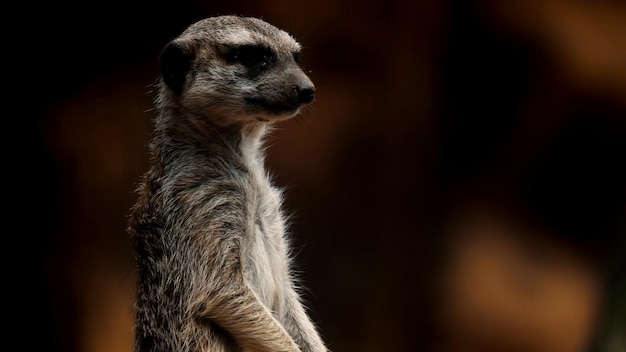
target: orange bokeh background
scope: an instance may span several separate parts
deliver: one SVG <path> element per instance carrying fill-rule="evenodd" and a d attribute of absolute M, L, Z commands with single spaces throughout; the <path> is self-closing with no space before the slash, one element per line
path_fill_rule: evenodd
<path fill-rule="evenodd" d="M 496 1 L 250 1 L 180 1 L 165 5 L 154 3 L 94 2 L 84 9 L 53 4 L 22 10 L 29 35 L 16 27 L 12 32 L 9 58 L 18 62 L 12 114 L 8 134 L 20 133 L 10 147 L 5 172 L 14 178 L 8 186 L 17 199 L 8 205 L 10 222 L 20 219 L 7 252 L 21 257 L 6 265 L 12 274 L 4 289 L 12 293 L 10 323 L 26 349 L 77 352 L 132 351 L 133 254 L 125 227 L 135 184 L 147 166 L 147 148 L 159 50 L 195 20 L 222 13 L 261 17 L 293 34 L 304 46 L 302 63 L 317 87 L 316 102 L 299 117 L 281 124 L 269 139 L 267 163 L 278 184 L 286 189 L 285 207 L 291 216 L 295 261 L 307 289 L 306 301 L 331 351 L 439 351 L 620 352 L 626 342 L 624 264 L 626 189 L 626 6 L 620 1 L 528 0 L 520 3 Z"/>

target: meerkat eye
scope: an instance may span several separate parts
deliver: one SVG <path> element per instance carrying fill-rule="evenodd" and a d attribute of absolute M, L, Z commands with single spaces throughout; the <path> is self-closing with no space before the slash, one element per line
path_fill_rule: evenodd
<path fill-rule="evenodd" d="M 228 61 L 235 63 L 240 63 L 249 68 L 264 68 L 268 66 L 273 58 L 273 52 L 268 48 L 262 46 L 244 45 L 232 49 L 228 55 Z"/>
<path fill-rule="evenodd" d="M 293 58 L 296 63 L 300 63 L 300 60 L 301 56 L 300 52 L 293 52 L 292 54 Z"/>

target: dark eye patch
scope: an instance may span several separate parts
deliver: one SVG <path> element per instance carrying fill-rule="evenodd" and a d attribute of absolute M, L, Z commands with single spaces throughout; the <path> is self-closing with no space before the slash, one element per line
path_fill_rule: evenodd
<path fill-rule="evenodd" d="M 244 45 L 231 48 L 227 55 L 227 60 L 231 63 L 239 63 L 250 69 L 262 70 L 274 62 L 275 58 L 275 55 L 271 49 L 262 46 L 248 45 Z"/>
<path fill-rule="evenodd" d="M 293 52 L 292 54 L 293 58 L 296 63 L 300 63 L 301 55 L 302 54 L 298 51 L 299 52 Z"/>

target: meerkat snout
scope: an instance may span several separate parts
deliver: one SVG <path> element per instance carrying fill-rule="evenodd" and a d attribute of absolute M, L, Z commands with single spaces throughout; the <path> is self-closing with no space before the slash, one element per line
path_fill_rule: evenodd
<path fill-rule="evenodd" d="M 294 83 L 290 86 L 293 87 L 286 98 L 289 104 L 293 105 L 294 107 L 298 107 L 302 105 L 308 104 L 314 101 L 315 95 L 315 87 L 311 80 L 299 69 L 294 75 Z"/>
<path fill-rule="evenodd" d="M 290 62 L 289 58 L 281 60 L 276 58 L 277 62 L 267 68 L 251 80 L 250 88 L 244 98 L 247 112 L 253 115 L 263 115 L 271 120 L 290 117 L 299 113 L 301 107 L 313 102 L 315 97 L 315 86 L 311 80 L 298 65 L 294 60 Z"/>
<path fill-rule="evenodd" d="M 315 86 L 308 79 L 307 82 L 302 83 L 294 87 L 294 92 L 297 97 L 297 101 L 302 104 L 305 104 L 313 102 L 315 95 Z"/>

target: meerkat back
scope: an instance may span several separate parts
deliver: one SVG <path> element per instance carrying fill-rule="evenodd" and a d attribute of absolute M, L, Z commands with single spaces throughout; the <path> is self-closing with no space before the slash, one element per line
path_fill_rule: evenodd
<path fill-rule="evenodd" d="M 301 46 L 291 35 L 259 19 L 235 16 L 216 16 L 194 23 L 164 47 L 160 57 L 161 74 L 158 94 L 155 100 L 154 132 L 149 146 L 150 167 L 137 186 L 138 200 L 131 210 L 128 230 L 133 240 L 138 271 L 138 279 L 135 306 L 135 352 L 164 351 L 189 352 L 212 351 L 322 352 L 328 350 L 300 300 L 299 284 L 293 274 L 288 237 L 280 190 L 273 185 L 264 167 L 263 139 L 273 124 L 297 115 L 302 107 L 314 102 L 315 86 L 297 64 Z"/>

